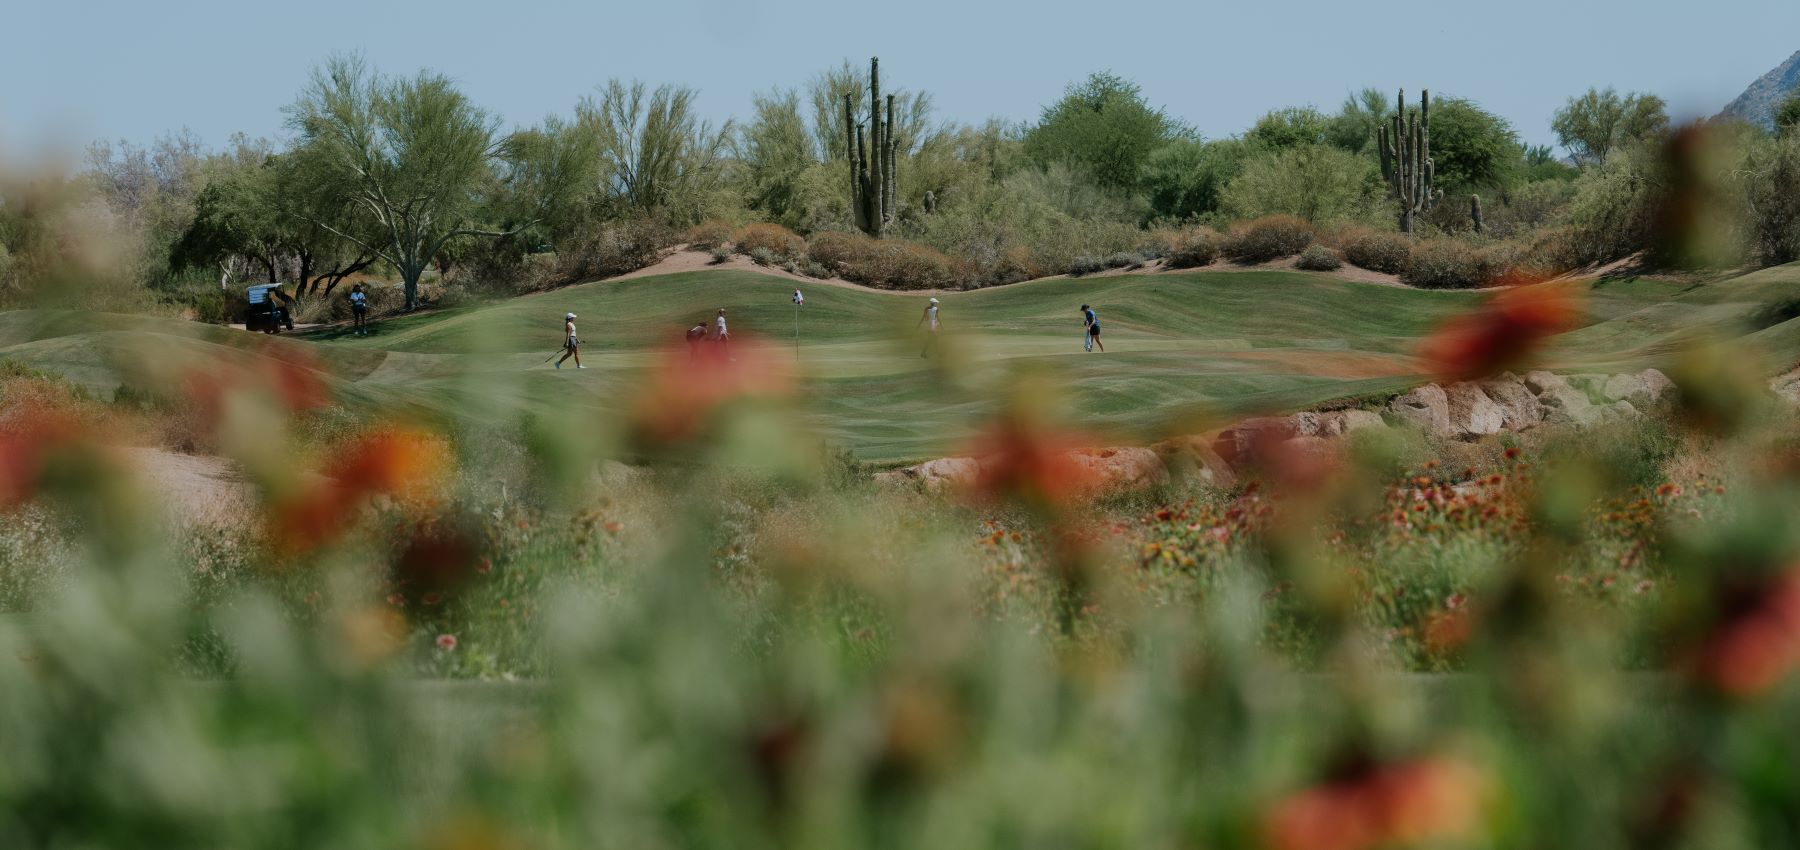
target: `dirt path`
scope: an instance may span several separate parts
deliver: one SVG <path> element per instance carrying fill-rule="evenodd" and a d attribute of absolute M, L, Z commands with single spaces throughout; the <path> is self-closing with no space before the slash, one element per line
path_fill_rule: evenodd
<path fill-rule="evenodd" d="M 698 250 L 684 244 L 677 246 L 659 262 L 635 271 L 597 281 L 604 282 L 678 273 L 717 270 L 748 271 L 814 285 L 822 284 L 867 292 L 907 296 L 949 294 L 968 290 L 923 289 L 896 290 L 873 287 L 839 278 L 820 279 L 797 274 L 775 266 L 759 266 L 742 254 L 732 254 L 724 263 L 715 263 L 710 252 Z M 1113 269 L 1082 276 L 1082 280 L 1129 275 L 1164 274 L 1200 272 L 1239 272 L 1277 270 L 1296 271 L 1297 258 L 1286 258 L 1253 265 L 1239 265 L 1221 261 L 1200 268 L 1174 269 L 1164 267 L 1162 261 L 1154 261 L 1134 269 Z M 1336 271 L 1304 273 L 1348 281 L 1411 288 L 1392 275 L 1374 272 L 1346 264 Z M 1027 284 L 1047 280 L 1073 279 L 1065 274 L 982 288 L 989 289 Z"/>
<path fill-rule="evenodd" d="M 256 504 L 251 486 L 228 460 L 214 456 L 185 455 L 154 448 L 133 447 L 121 449 L 142 476 L 145 486 L 162 501 L 169 519 L 178 525 L 225 528 L 242 522 Z"/>

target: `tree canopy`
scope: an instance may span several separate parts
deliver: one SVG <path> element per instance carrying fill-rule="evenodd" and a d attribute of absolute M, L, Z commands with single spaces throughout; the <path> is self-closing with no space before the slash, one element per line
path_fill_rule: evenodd
<path fill-rule="evenodd" d="M 1581 163 L 1604 164 L 1612 151 L 1620 145 L 1651 140 L 1665 133 L 1669 125 L 1665 102 L 1654 94 L 1632 93 L 1622 96 L 1610 86 L 1604 90 L 1591 88 L 1583 94 L 1572 97 L 1553 117 L 1551 125 L 1560 142 Z"/>
<path fill-rule="evenodd" d="M 1190 132 L 1159 108 L 1153 108 L 1143 99 L 1139 85 L 1104 71 L 1070 86 L 1061 100 L 1045 109 L 1038 123 L 1025 133 L 1024 142 L 1026 154 L 1043 167 L 1056 162 L 1068 165 L 1109 189 L 1134 190 L 1140 186 L 1149 157 L 1161 146 Z"/>

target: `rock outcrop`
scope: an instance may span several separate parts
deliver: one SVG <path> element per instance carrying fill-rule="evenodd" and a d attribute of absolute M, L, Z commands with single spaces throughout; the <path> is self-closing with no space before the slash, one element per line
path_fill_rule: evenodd
<path fill-rule="evenodd" d="M 1388 428 L 1388 422 L 1417 428 L 1445 440 L 1468 441 L 1503 432 L 1519 432 L 1546 425 L 1582 427 L 1637 418 L 1672 399 L 1674 384 L 1658 370 L 1648 369 L 1636 373 L 1564 375 L 1535 370 L 1522 377 L 1509 373 L 1480 381 L 1422 385 L 1394 398 L 1380 413 L 1370 410 L 1303 411 L 1284 417 L 1251 417 L 1212 434 L 1175 437 L 1146 448 L 1124 447 L 1076 450 L 1065 455 L 1070 467 L 1081 471 L 1084 488 L 1091 493 L 1146 489 L 1168 483 L 1172 474 L 1193 477 L 1219 488 L 1234 488 L 1249 472 L 1302 461 L 1332 460 L 1340 453 L 1342 440 L 1360 430 Z M 964 487 L 977 481 L 982 466 L 979 458 L 942 458 L 878 475 L 880 481 L 915 484 L 932 491 Z M 1776 380 L 1771 388 L 1800 403 L 1799 371 Z"/>
<path fill-rule="evenodd" d="M 1388 406 L 1388 412 L 1401 421 L 1432 434 L 1447 434 L 1450 429 L 1449 406 L 1447 395 L 1441 386 L 1434 384 L 1427 384 L 1396 397 Z"/>
<path fill-rule="evenodd" d="M 1499 433 L 1504 428 L 1505 418 L 1503 409 L 1485 394 L 1482 388 L 1475 383 L 1461 382 L 1452 385 L 1445 390 L 1448 412 L 1448 435 L 1456 437 L 1479 436 Z"/>

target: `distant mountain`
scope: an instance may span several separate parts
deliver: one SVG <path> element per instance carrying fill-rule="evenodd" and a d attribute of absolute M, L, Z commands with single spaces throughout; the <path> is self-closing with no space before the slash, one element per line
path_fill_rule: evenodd
<path fill-rule="evenodd" d="M 1773 130 L 1775 110 L 1788 95 L 1800 86 L 1800 51 L 1796 53 L 1784 62 L 1754 82 L 1722 111 L 1721 117 L 1738 118 Z"/>

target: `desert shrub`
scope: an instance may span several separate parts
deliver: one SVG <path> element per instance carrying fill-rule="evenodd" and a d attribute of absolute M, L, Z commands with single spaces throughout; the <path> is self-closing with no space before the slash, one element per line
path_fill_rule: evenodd
<path fill-rule="evenodd" d="M 1747 158 L 1743 173 L 1757 175 L 1745 182 L 1747 206 L 1751 211 L 1747 228 L 1751 249 L 1763 265 L 1788 263 L 1800 258 L 1800 134 L 1789 132 L 1777 138 L 1755 145 Z"/>
<path fill-rule="evenodd" d="M 1236 226 L 1223 242 L 1221 250 L 1225 257 L 1242 264 L 1254 264 L 1297 254 L 1313 242 L 1313 229 L 1306 221 L 1292 215 L 1270 215 Z"/>
<path fill-rule="evenodd" d="M 339 287 L 329 296 L 319 293 L 300 298 L 292 310 L 292 315 L 295 322 L 303 324 L 330 323 L 346 318 L 350 315 L 350 309 L 347 301 L 344 297 L 344 287 Z"/>
<path fill-rule="evenodd" d="M 1035 263 L 1029 250 L 1023 246 L 1012 246 L 999 252 L 992 262 L 981 273 L 981 281 L 988 286 L 1018 282 L 1043 276 L 1043 269 Z"/>
<path fill-rule="evenodd" d="M 1667 196 L 1664 165 L 1654 156 L 1633 150 L 1613 154 L 1605 164 L 1588 168 L 1576 182 L 1574 199 L 1560 218 L 1566 224 L 1570 250 L 1578 264 L 1603 263 L 1625 257 L 1650 247 L 1657 211 L 1664 203 Z"/>
<path fill-rule="evenodd" d="M 733 230 L 729 222 L 717 219 L 713 219 L 698 224 L 688 229 L 682 238 L 692 249 L 701 250 L 715 249 L 726 245 L 731 242 Z"/>
<path fill-rule="evenodd" d="M 1145 234 L 1134 250 L 1147 261 L 1165 259 L 1180 245 L 1182 235 L 1179 230 L 1167 228 L 1157 228 Z"/>
<path fill-rule="evenodd" d="M 1382 233 L 1370 231 L 1356 236 L 1341 246 L 1346 260 L 1357 267 L 1372 271 L 1389 274 L 1403 274 L 1411 261 L 1412 243 L 1406 236 L 1393 233 Z"/>
<path fill-rule="evenodd" d="M 826 279 L 833 276 L 832 271 L 816 261 L 809 259 L 799 265 L 799 273 L 811 278 Z"/>
<path fill-rule="evenodd" d="M 1142 266 L 1144 259 L 1142 255 L 1131 252 L 1117 252 L 1107 257 L 1105 263 L 1108 268 L 1119 269 L 1137 268 Z"/>
<path fill-rule="evenodd" d="M 1324 145 L 1304 145 L 1263 153 L 1245 161 L 1241 172 L 1224 186 L 1220 201 L 1224 211 L 1236 218 L 1289 215 L 1315 222 L 1343 219 L 1366 220 L 1376 213 L 1380 196 L 1380 183 L 1371 159 Z"/>
<path fill-rule="evenodd" d="M 1106 264 L 1102 259 L 1089 255 L 1083 255 L 1076 258 L 1070 262 L 1067 268 L 1067 274 L 1077 277 L 1102 271 L 1107 268 Z"/>
<path fill-rule="evenodd" d="M 733 235 L 732 240 L 738 253 L 754 256 L 757 249 L 763 249 L 773 258 L 799 257 L 806 252 L 806 243 L 801 237 L 781 225 L 765 223 L 754 223 L 738 229 Z"/>
<path fill-rule="evenodd" d="M 867 257 L 873 251 L 874 239 L 860 233 L 832 231 L 814 234 L 807 246 L 808 253 L 813 261 L 837 273 Z"/>
<path fill-rule="evenodd" d="M 1342 262 L 1333 250 L 1315 242 L 1306 248 L 1301 254 L 1296 263 L 1296 267 L 1303 270 L 1320 271 L 1331 271 L 1342 267 Z"/>
<path fill-rule="evenodd" d="M 758 246 L 751 249 L 748 253 L 751 260 L 759 266 L 769 266 L 777 263 L 777 257 L 768 247 Z"/>
<path fill-rule="evenodd" d="M 845 279 L 883 288 L 899 289 L 958 288 L 972 283 L 973 277 L 964 265 L 925 245 L 896 239 L 876 240 L 859 233 L 829 232 L 816 235 L 809 245 L 811 259 L 827 277 L 833 271 Z"/>
<path fill-rule="evenodd" d="M 618 275 L 649 266 L 661 259 L 664 250 L 675 243 L 675 235 L 667 226 L 650 219 L 634 219 L 608 224 L 579 238 L 556 255 L 553 285 Z"/>
<path fill-rule="evenodd" d="M 781 265 L 784 271 L 791 273 L 798 273 L 798 266 L 795 260 L 789 259 L 782 262 Z"/>
<path fill-rule="evenodd" d="M 454 283 L 445 285 L 438 295 L 434 306 L 443 309 L 451 309 L 470 306 L 480 302 L 480 296 L 468 287 L 458 283 Z"/>
<path fill-rule="evenodd" d="M 728 247 L 716 247 L 710 250 L 710 263 L 716 265 L 723 264 L 729 261 L 733 253 Z"/>
<path fill-rule="evenodd" d="M 1167 258 L 1167 265 L 1171 268 L 1191 268 L 1209 265 L 1219 257 L 1221 249 L 1221 239 L 1217 233 L 1207 228 L 1194 228 L 1181 233 L 1179 240 Z"/>
<path fill-rule="evenodd" d="M 897 289 L 953 288 L 961 283 L 958 265 L 949 257 L 924 245 L 897 240 L 882 240 L 857 271 L 861 282 L 874 286 Z"/>
<path fill-rule="evenodd" d="M 1572 180 L 1548 179 L 1529 182 L 1508 191 L 1503 199 L 1483 198 L 1486 232 L 1496 237 L 1511 238 L 1552 224 L 1573 201 L 1576 186 Z"/>
<path fill-rule="evenodd" d="M 1508 270 L 1504 251 L 1478 247 L 1463 240 L 1447 238 L 1424 240 L 1413 248 L 1407 269 L 1402 275 L 1402 280 L 1414 286 L 1437 289 L 1473 288 L 1492 283 Z"/>

